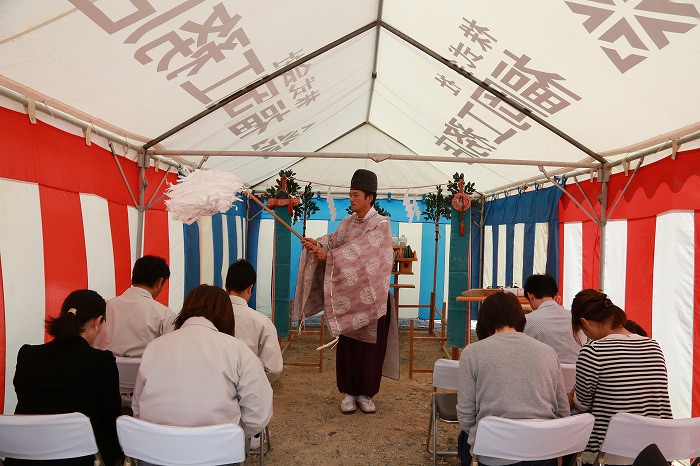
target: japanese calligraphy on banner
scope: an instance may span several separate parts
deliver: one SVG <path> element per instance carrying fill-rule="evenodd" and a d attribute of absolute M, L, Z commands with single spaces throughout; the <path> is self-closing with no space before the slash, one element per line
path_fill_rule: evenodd
<path fill-rule="evenodd" d="M 238 89 L 269 73 L 259 58 L 243 26 L 243 17 L 234 11 L 235 5 L 223 2 L 212 2 L 211 8 L 201 8 L 206 0 L 183 0 L 158 7 L 148 0 L 130 0 L 130 13 L 118 15 L 102 10 L 99 3 L 88 0 L 69 0 L 75 7 L 108 34 L 127 33 L 124 44 L 135 46 L 134 60 L 164 76 L 165 80 L 175 82 L 186 92 L 204 105 L 209 105 L 231 94 Z M 280 79 L 285 89 L 279 89 L 275 81 L 270 81 L 222 107 L 232 120 L 227 126 L 231 133 L 242 139 L 264 133 L 270 125 L 281 123 L 293 108 L 303 108 L 315 102 L 320 94 L 314 87 L 315 77 L 310 74 L 311 64 L 307 62 L 285 73 Z M 313 124 L 252 144 L 254 150 L 264 146 L 274 147 L 287 144 L 307 130 Z M 279 69 L 303 57 L 305 52 L 298 50 L 273 63 L 274 69 Z M 218 73 L 205 72 L 213 70 Z"/>
<path fill-rule="evenodd" d="M 459 29 L 463 36 L 456 45 L 449 45 L 448 50 L 455 64 L 466 70 L 475 69 L 487 54 L 499 54 L 500 60 L 483 81 L 529 108 L 544 119 L 562 110 L 581 97 L 564 86 L 565 77 L 549 70 L 538 69 L 529 56 L 506 49 L 493 49 L 498 40 L 490 34 L 489 28 L 463 17 Z M 455 156 L 487 157 L 501 144 L 521 131 L 527 131 L 531 126 L 523 113 L 518 111 L 481 87 L 477 87 L 469 97 L 458 113 L 444 124 L 442 135 L 436 138 L 436 145 Z M 447 79 L 445 75 L 437 74 L 435 80 L 455 96 L 459 95 L 462 90 L 455 81 Z"/>
<path fill-rule="evenodd" d="M 638 65 L 653 53 L 671 44 L 671 39 L 687 33 L 696 26 L 700 14 L 697 7 L 697 2 L 668 1 L 660 2 L 654 1 L 620 2 L 593 2 L 589 0 L 565 1 L 572 13 L 584 16 L 583 26 L 598 42 L 601 49 L 618 70 L 623 73 Z"/>

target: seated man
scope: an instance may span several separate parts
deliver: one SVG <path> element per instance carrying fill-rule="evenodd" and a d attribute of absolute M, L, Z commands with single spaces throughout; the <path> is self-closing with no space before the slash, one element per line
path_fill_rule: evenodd
<path fill-rule="evenodd" d="M 132 273 L 132 286 L 121 295 L 107 301 L 106 314 L 106 320 L 93 345 L 96 348 L 110 350 L 115 356 L 130 357 L 141 357 L 147 344 L 159 336 L 173 330 L 176 314 L 167 307 L 155 300 L 162 290 L 164 285 L 170 274 L 169 267 L 163 258 L 148 255 L 140 258 L 135 262 Z"/>
<path fill-rule="evenodd" d="M 236 324 L 235 337 L 243 341 L 262 361 L 268 380 L 272 383 L 278 378 L 283 369 L 283 360 L 281 350 L 277 336 L 276 328 L 269 318 L 246 305 L 251 298 L 256 280 L 256 272 L 251 263 L 244 259 L 240 259 L 228 267 L 225 286 L 231 300 Z"/>
<path fill-rule="evenodd" d="M 526 323 L 523 332 L 528 335 L 552 347 L 558 355 L 560 363 L 575 364 L 581 347 L 576 341 L 572 331 L 571 312 L 555 302 L 554 298 L 558 293 L 558 287 L 554 278 L 546 274 L 535 274 L 527 278 L 524 287 L 524 294 L 529 302 L 533 312 L 526 314 Z M 581 336 L 580 342 L 588 341 L 585 336 Z"/>
<path fill-rule="evenodd" d="M 256 280 L 256 272 L 251 263 L 244 259 L 240 259 L 230 265 L 227 272 L 225 287 L 231 299 L 236 325 L 235 337 L 244 342 L 262 362 L 267 377 L 270 383 L 274 382 L 279 376 L 283 369 L 283 359 L 277 335 L 276 328 L 270 319 L 264 315 L 251 308 L 247 304 L 251 297 Z M 259 433 L 251 438 L 249 448 L 253 451 L 259 448 L 261 439 Z"/>

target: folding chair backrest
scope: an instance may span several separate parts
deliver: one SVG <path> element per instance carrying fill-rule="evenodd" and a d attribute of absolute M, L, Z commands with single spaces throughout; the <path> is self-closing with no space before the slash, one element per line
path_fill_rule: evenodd
<path fill-rule="evenodd" d="M 439 359 L 435 361 L 433 371 L 433 388 L 440 388 L 457 390 L 459 386 L 459 375 L 458 370 L 460 361 L 447 359 Z"/>
<path fill-rule="evenodd" d="M 700 456 L 700 418 L 674 419 L 661 419 L 626 413 L 617 413 L 611 418 L 605 438 L 601 447 L 601 452 L 627 457 L 634 458 L 648 445 L 655 443 L 668 461 L 694 458 Z"/>
<path fill-rule="evenodd" d="M 576 364 L 571 364 L 561 363 L 560 366 L 563 377 L 565 389 L 569 391 L 574 388 L 576 376 Z"/>
<path fill-rule="evenodd" d="M 568 417 L 548 420 L 532 419 L 510 419 L 493 416 L 487 416 L 478 421 L 473 451 L 475 455 L 518 461 L 535 461 L 553 458 L 583 451 L 589 439 L 594 423 L 594 416 L 588 413 Z"/>
<path fill-rule="evenodd" d="M 98 454 L 98 450 L 89 418 L 82 414 L 76 413 L 41 415 L 4 415 L 0 417 L 0 457 L 6 457 L 27 460 L 50 460 L 81 457 Z"/>
<path fill-rule="evenodd" d="M 119 378 L 120 392 L 124 393 L 127 392 L 133 392 L 137 375 L 141 360 L 141 358 L 129 358 L 116 356 L 116 362 L 119 374 Z"/>
<path fill-rule="evenodd" d="M 120 416 L 117 420 L 117 431 L 120 443 L 126 456 L 155 464 L 170 465 L 207 466 L 245 462 L 245 435 L 240 426 L 233 424 L 226 424 L 198 427 L 178 427 L 155 424 L 128 416 Z"/>

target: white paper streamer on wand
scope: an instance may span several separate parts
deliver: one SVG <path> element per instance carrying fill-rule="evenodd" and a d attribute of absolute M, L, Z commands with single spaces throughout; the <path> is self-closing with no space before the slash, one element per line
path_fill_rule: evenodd
<path fill-rule="evenodd" d="M 409 191 L 410 190 L 406 189 L 402 201 L 402 203 L 405 209 L 409 224 L 413 222 L 413 210 L 409 196 Z"/>
<path fill-rule="evenodd" d="M 416 220 L 420 219 L 421 213 L 419 206 L 419 197 L 417 194 L 414 199 L 412 204 L 413 210 L 413 214 L 416 218 Z"/>
<path fill-rule="evenodd" d="M 201 170 L 197 169 L 186 176 L 179 178 L 177 183 L 169 186 L 165 193 L 170 198 L 165 201 L 167 209 L 171 214 L 173 218 L 189 225 L 197 221 L 200 217 L 212 215 L 219 212 L 224 213 L 230 209 L 235 201 L 241 199 L 236 195 L 244 190 L 243 182 L 237 174 L 230 172 L 219 172 L 211 170 Z"/>
<path fill-rule="evenodd" d="M 330 215 L 330 220 L 335 222 L 336 218 L 336 210 L 334 202 L 334 198 L 331 192 L 331 186 L 328 186 L 327 195 L 327 203 Z"/>

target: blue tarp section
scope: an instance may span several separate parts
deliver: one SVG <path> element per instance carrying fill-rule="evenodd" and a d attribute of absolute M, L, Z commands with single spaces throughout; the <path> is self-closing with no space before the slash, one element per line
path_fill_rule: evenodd
<path fill-rule="evenodd" d="M 535 234 L 536 224 L 541 223 L 547 224 L 548 233 L 546 273 L 557 278 L 559 269 L 558 258 L 559 241 L 558 232 L 558 203 L 561 196 L 561 191 L 555 187 L 545 188 L 513 195 L 485 203 L 485 225 L 493 225 L 493 281 L 485 286 L 522 285 L 527 277 L 533 273 L 533 261 L 535 250 Z M 523 240 L 523 269 L 522 276 L 513 277 L 513 246 L 515 242 Z M 505 263 L 499 263 L 497 259 L 499 255 L 498 226 L 504 224 L 506 237 Z M 505 267 L 505 276 L 511 278 L 505 283 L 495 283 L 499 267 Z M 524 230 L 524 238 L 515 238 L 514 229 L 515 224 L 523 224 Z"/>

